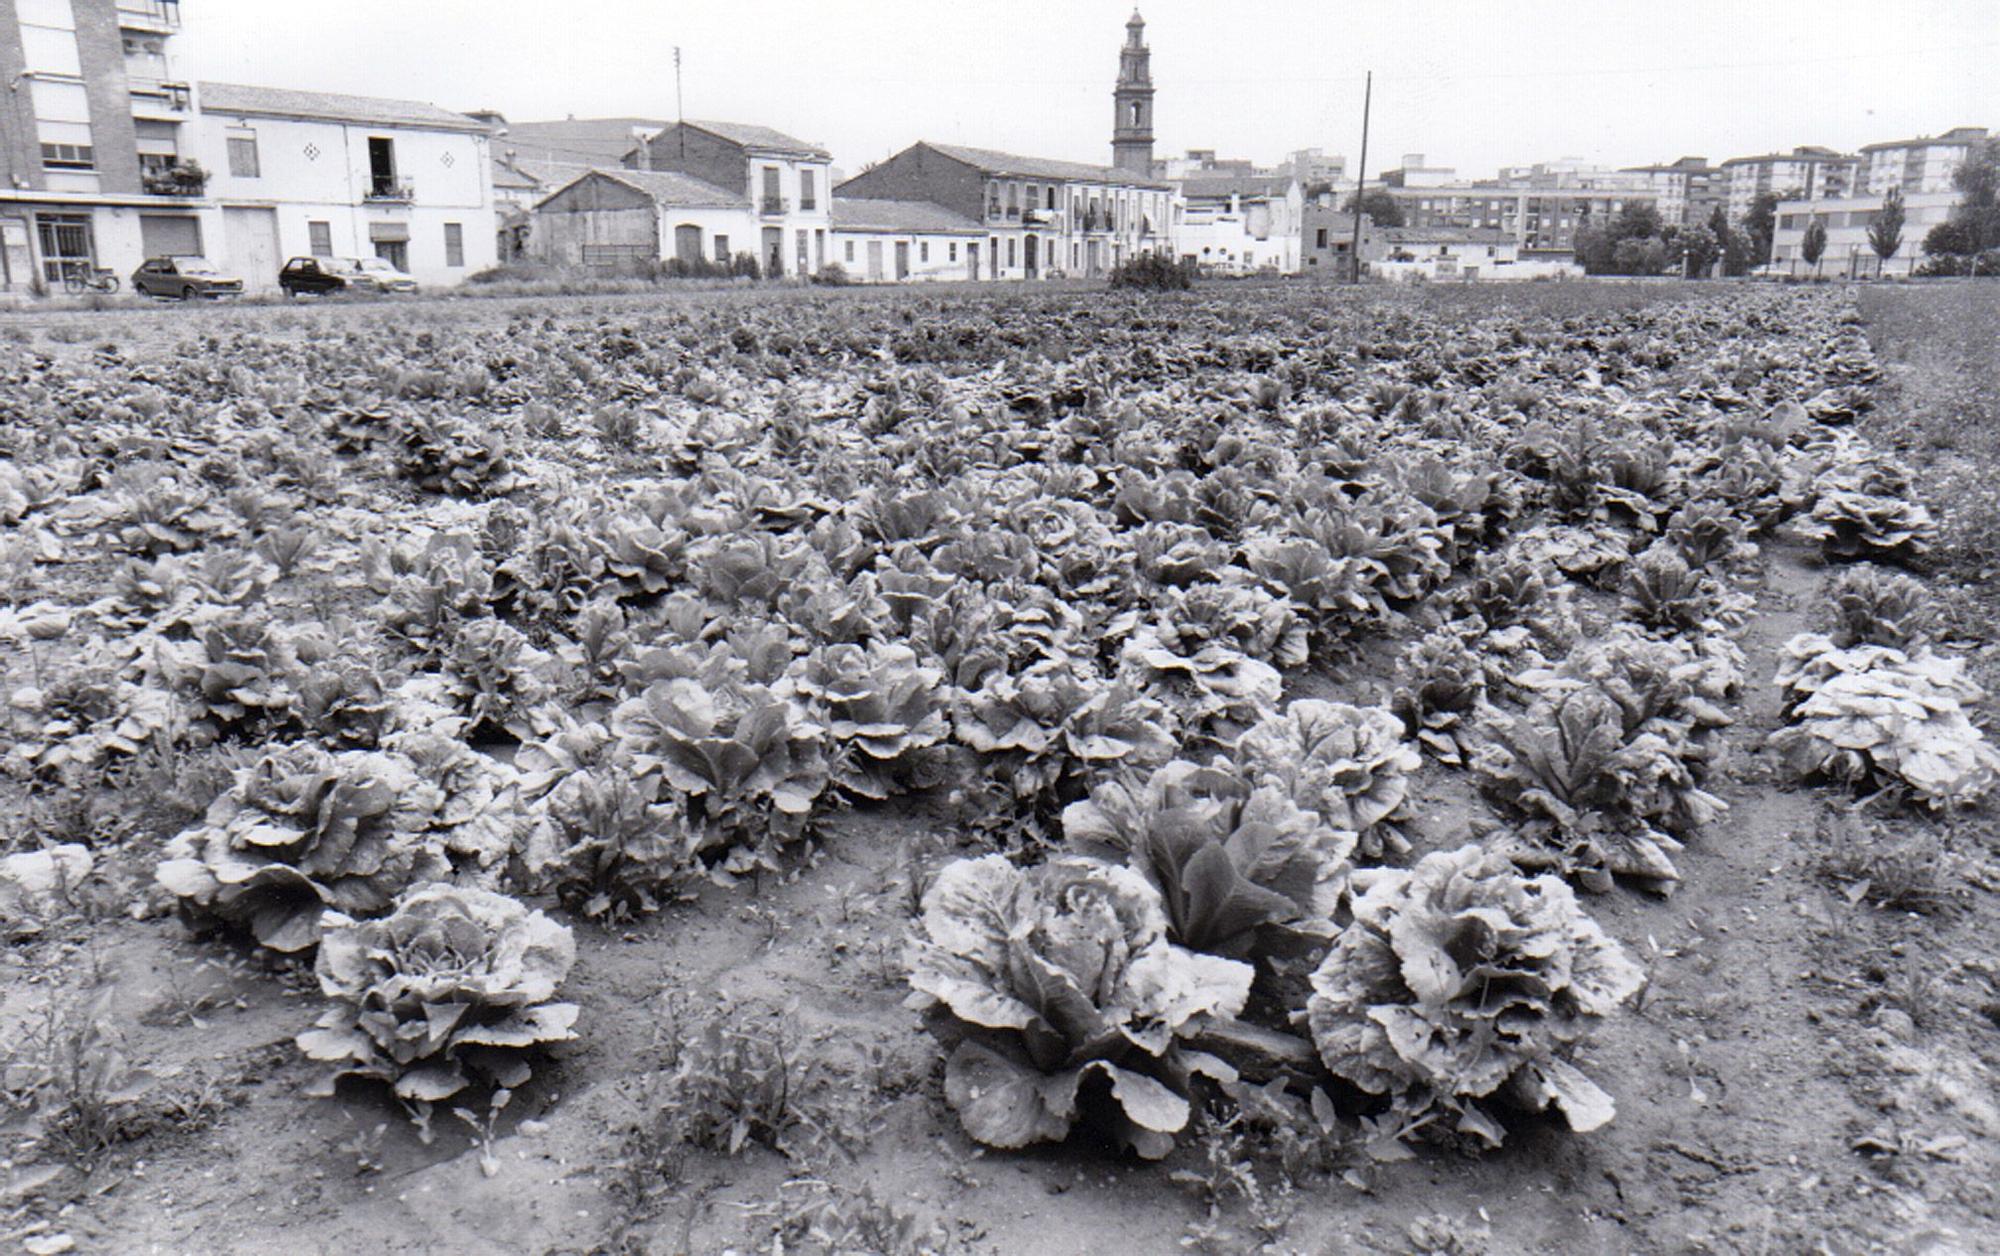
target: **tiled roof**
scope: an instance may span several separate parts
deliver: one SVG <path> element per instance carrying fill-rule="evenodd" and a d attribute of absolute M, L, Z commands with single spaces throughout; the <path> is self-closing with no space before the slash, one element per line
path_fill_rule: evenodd
<path fill-rule="evenodd" d="M 319 119 L 383 126 L 404 126 L 443 130 L 485 132 L 488 127 L 472 118 L 428 103 L 332 93 L 204 82 L 197 84 L 202 111 L 212 112 Z"/>
<path fill-rule="evenodd" d="M 832 225 L 835 230 L 867 230 L 916 233 L 953 233 L 984 234 L 983 227 L 949 209 L 927 202 L 850 198 L 835 196 L 831 202 Z"/>
<path fill-rule="evenodd" d="M 1170 185 L 1147 178 L 1140 178 L 1117 168 L 1057 160 L 1026 157 L 988 149 L 924 142 L 926 147 L 972 166 L 988 174 L 1057 180 L 1084 181 L 1136 187 L 1167 189 Z"/>
<path fill-rule="evenodd" d="M 505 135 L 496 137 L 495 150 L 511 150 L 527 161 L 584 167 L 617 165 L 637 142 L 635 132 L 656 132 L 672 125 L 672 121 L 639 117 L 611 118 L 509 123 Z"/>
<path fill-rule="evenodd" d="M 1234 195 L 1250 197 L 1285 195 L 1293 182 L 1291 176 L 1198 176 L 1179 180 L 1181 194 L 1188 200 L 1225 200 Z"/>
<path fill-rule="evenodd" d="M 509 166 L 505 163 L 497 159 L 492 162 L 492 185 L 497 189 L 534 189 L 542 186 L 541 181 Z"/>
<path fill-rule="evenodd" d="M 1959 127 L 1940 136 L 1874 143 L 1862 146 L 1860 151 L 1865 152 L 1902 148 L 1940 146 L 1956 147 L 1975 145 L 1983 141 L 1987 133 L 1983 128 L 1971 127 Z"/>
<path fill-rule="evenodd" d="M 672 172 L 630 170 L 621 168 L 593 168 L 583 171 L 543 198 L 542 204 L 586 178 L 597 176 L 621 183 L 649 197 L 660 205 L 681 208 L 746 208 L 748 199 L 688 175 Z"/>
<path fill-rule="evenodd" d="M 832 155 L 820 146 L 808 143 L 771 128 L 758 125 L 716 121 L 689 120 L 685 125 L 722 137 L 749 149 L 778 154 L 819 157 L 830 160 Z"/>

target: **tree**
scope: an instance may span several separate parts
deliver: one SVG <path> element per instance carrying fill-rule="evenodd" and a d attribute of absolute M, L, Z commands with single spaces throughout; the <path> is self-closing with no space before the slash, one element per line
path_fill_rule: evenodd
<path fill-rule="evenodd" d="M 1613 243 L 1625 240 L 1662 236 L 1662 219 L 1656 207 L 1649 202 L 1635 201 L 1626 204 L 1608 228 Z"/>
<path fill-rule="evenodd" d="M 1637 276 L 1658 275 L 1663 271 L 1667 262 L 1666 247 L 1660 239 L 1653 237 L 1635 237 L 1618 240 L 1613 249 L 1612 273 Z"/>
<path fill-rule="evenodd" d="M 1704 224 L 1696 224 L 1682 231 L 1679 236 L 1682 252 L 1684 272 L 1688 277 L 1707 278 L 1715 262 L 1723 254 L 1723 247 L 1711 226 Z"/>
<path fill-rule="evenodd" d="M 1351 195 L 1342 210 L 1351 216 L 1359 206 L 1360 212 L 1368 215 L 1377 228 L 1391 228 L 1406 225 L 1400 205 L 1395 198 L 1385 190 L 1379 188 Z"/>
<path fill-rule="evenodd" d="M 1954 186 L 1961 195 L 1947 222 L 1934 227 L 1924 240 L 1923 251 L 1930 255 L 1972 256 L 2000 246 L 2000 136 L 1970 148 L 1954 175 Z"/>
<path fill-rule="evenodd" d="M 1775 228 L 1775 211 L 1779 200 L 1775 194 L 1766 192 L 1758 195 L 1743 218 L 1743 226 L 1750 243 L 1750 267 L 1762 266 L 1770 262 Z"/>
<path fill-rule="evenodd" d="M 1816 275 L 1827 245 L 1827 229 L 1823 219 L 1815 215 L 1811 219 L 1805 231 L 1801 247 L 1802 255 Z"/>
<path fill-rule="evenodd" d="M 1730 224 L 1724 205 L 1718 204 L 1713 208 L 1708 225 L 1718 244 L 1723 264 L 1724 274 L 1732 277 L 1746 274 L 1751 266 L 1749 241 Z"/>
<path fill-rule="evenodd" d="M 1905 215 L 1902 190 L 1899 186 L 1890 189 L 1868 230 L 1868 240 L 1878 259 L 1878 278 L 1882 273 L 1886 261 L 1898 251 L 1902 244 Z"/>

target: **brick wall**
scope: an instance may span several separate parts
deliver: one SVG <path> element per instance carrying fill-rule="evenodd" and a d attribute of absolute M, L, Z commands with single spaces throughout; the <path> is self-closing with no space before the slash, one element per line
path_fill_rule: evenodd
<path fill-rule="evenodd" d="M 837 195 L 861 199 L 922 201 L 940 205 L 976 222 L 984 220 L 984 175 L 967 165 L 918 143 L 871 169 L 844 182 L 836 190 Z"/>
<path fill-rule="evenodd" d="M 0 91 L 0 185 L 12 187 L 17 179 L 29 187 L 43 187 L 31 96 L 26 80 L 19 78 L 25 67 L 17 10 L 13 0 L 0 0 L 0 74 L 18 90 Z"/>
<path fill-rule="evenodd" d="M 89 95 L 92 139 L 102 192 L 133 194 L 142 191 L 129 86 L 126 76 L 122 37 L 113 0 L 76 0 L 73 7 L 82 74 Z"/>
<path fill-rule="evenodd" d="M 752 185 L 747 154 L 740 146 L 694 128 L 683 128 L 677 125 L 669 127 L 648 143 L 640 168 L 658 171 L 674 171 L 692 175 L 725 190 L 754 198 L 761 194 L 761 188 Z"/>

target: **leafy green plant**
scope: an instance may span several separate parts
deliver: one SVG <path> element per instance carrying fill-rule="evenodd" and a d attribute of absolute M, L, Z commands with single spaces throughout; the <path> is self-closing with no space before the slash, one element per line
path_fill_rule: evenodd
<path fill-rule="evenodd" d="M 1468 720 L 1485 705 L 1487 687 L 1484 663 L 1454 628 L 1441 628 L 1419 639 L 1404 654 L 1398 668 L 1405 681 L 1394 690 L 1389 710 L 1402 721 L 1404 733 L 1439 761 L 1452 766 L 1462 765 L 1471 753 Z"/>
<path fill-rule="evenodd" d="M 89 998 L 51 996 L 36 1014 L 18 1021 L 5 1048 L 0 1050 L 0 1135 L 20 1140 L 20 1148 L 9 1150 L 31 1164 L 43 1151 L 86 1171 L 109 1149 L 144 1124 L 146 1117 L 139 1104 L 158 1084 L 152 1073 L 131 1063 L 122 1040 L 110 1026 L 114 989 L 107 987 Z"/>
<path fill-rule="evenodd" d="M 1330 828 L 1357 834 L 1360 852 L 1371 856 L 1408 847 L 1389 824 L 1408 795 L 1408 775 L 1421 767 L 1421 757 L 1404 738 L 1403 722 L 1388 710 L 1303 698 L 1270 715 L 1244 733 L 1233 749 L 1231 760 L 1253 783 L 1274 785 L 1300 807 L 1313 812 Z"/>
<path fill-rule="evenodd" d="M 1371 869 L 1356 873 L 1352 915 L 1315 973 L 1306 1017 L 1321 1058 L 1332 1073 L 1365 1093 L 1380 1096 L 1413 1128 L 1444 1125 L 1478 1145 L 1498 1147 L 1506 1132 L 1489 1107 L 1495 1103 L 1535 1112 L 1557 1109 L 1574 1132 L 1591 1132 L 1613 1119 L 1614 1101 L 1573 1063 L 1574 1047 L 1592 1021 L 1610 1014 L 1643 985 L 1643 971 L 1579 906 L 1569 887 L 1550 875 L 1524 879 L 1503 857 L 1470 847 L 1427 855 L 1412 869 Z"/>
<path fill-rule="evenodd" d="M 823 647 L 808 658 L 797 676 L 797 684 L 815 718 L 826 727 L 831 747 L 831 772 L 835 783 L 856 796 L 877 801 L 943 781 L 946 743 L 952 729 L 942 702 L 943 671 L 922 665 L 910 647 L 877 642 L 868 646 L 840 644 Z"/>
<path fill-rule="evenodd" d="M 322 992 L 334 1005 L 296 1040 L 307 1057 L 333 1065 L 315 1090 L 328 1095 L 340 1078 L 353 1076 L 383 1081 L 419 1114 L 429 1114 L 429 1104 L 456 1096 L 477 1081 L 512 1090 L 530 1079 L 530 1053 L 574 1038 L 577 1005 L 552 1001 L 575 960 L 571 931 L 504 895 L 437 882 L 409 888 L 382 919 L 356 920 L 335 912 L 328 916 L 315 968 Z"/>
<path fill-rule="evenodd" d="M 946 1065 L 946 1094 L 969 1135 L 986 1145 L 1008 1149 L 1064 1138 L 1087 1113 L 1116 1141 L 1154 1160 L 1166 1154 L 1190 1117 L 1188 1091 L 1195 1073 L 1230 1074 L 1225 1065 L 1182 1047 L 1177 1039 L 1198 1016 L 1232 1017 L 1242 1010 L 1254 971 L 1246 964 L 1187 951 L 1170 943 L 1159 895 L 1137 872 L 1089 858 L 1065 856 L 1023 871 L 998 855 L 948 864 L 925 894 L 922 927 L 904 952 L 916 1007 L 946 1007 L 966 1031 Z"/>
<path fill-rule="evenodd" d="M 444 874 L 447 865 L 432 839 L 421 835 L 429 816 L 411 813 L 418 806 L 415 773 L 396 757 L 361 751 L 332 753 L 306 743 L 275 750 L 239 774 L 234 788 L 214 802 L 200 826 L 182 832 L 168 843 L 155 877 L 191 913 L 249 930 L 261 944 L 282 952 L 302 952 L 319 942 L 322 913 L 330 908 L 361 917 L 385 911 L 406 886 Z"/>
<path fill-rule="evenodd" d="M 634 775 L 622 764 L 576 770 L 562 777 L 541 800 L 523 857 L 530 885 L 551 887 L 566 905 L 588 917 L 629 918 L 651 913 L 685 892 L 701 871 L 695 840 L 679 808 L 659 802 L 659 778 Z"/>
<path fill-rule="evenodd" d="M 1692 569 L 1674 546 L 1657 542 L 1626 567 L 1626 610 L 1635 622 L 1664 631 L 1687 631 L 1699 628 L 1715 611 L 1713 600 L 1700 573 Z"/>
<path fill-rule="evenodd" d="M 1926 585 L 1911 577 L 1862 563 L 1841 571 L 1830 584 L 1826 594 L 1833 626 L 1832 639 L 1841 649 L 1870 644 L 1912 651 L 1928 643 L 1937 615 L 1937 605 Z"/>

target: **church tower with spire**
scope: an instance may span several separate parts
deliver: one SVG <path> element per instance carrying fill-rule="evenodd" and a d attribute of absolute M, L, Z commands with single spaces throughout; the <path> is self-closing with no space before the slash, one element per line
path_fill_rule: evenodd
<path fill-rule="evenodd" d="M 1154 89 L 1150 76 L 1150 52 L 1144 41 L 1144 18 L 1135 10 L 1126 26 L 1127 38 L 1121 52 L 1119 77 L 1114 92 L 1116 114 L 1112 147 L 1114 167 L 1140 178 L 1151 178 L 1153 163 L 1153 105 Z"/>

